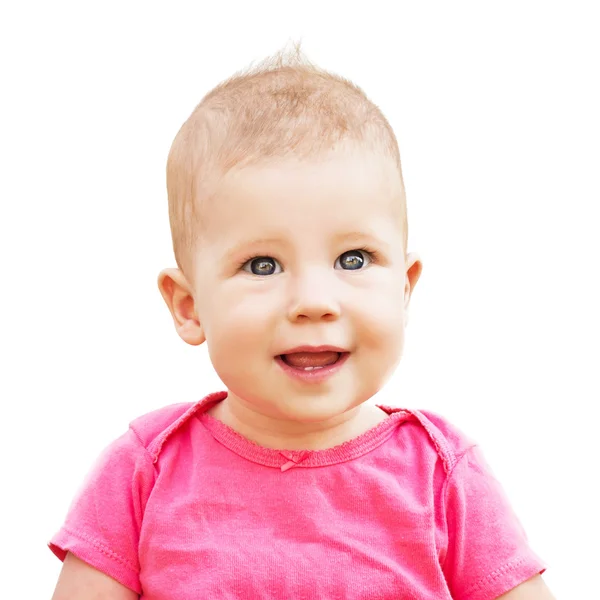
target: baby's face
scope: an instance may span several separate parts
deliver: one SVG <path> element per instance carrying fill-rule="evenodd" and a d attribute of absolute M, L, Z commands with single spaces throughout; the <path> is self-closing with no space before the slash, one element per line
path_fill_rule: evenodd
<path fill-rule="evenodd" d="M 401 185 L 394 165 L 374 154 L 357 152 L 331 153 L 326 159 L 292 160 L 245 168 L 229 174 L 222 182 L 215 196 L 203 207 L 202 241 L 196 257 L 193 292 L 198 320 L 208 344 L 211 361 L 233 400 L 241 400 L 265 415 L 281 419 L 307 422 L 327 420 L 361 404 L 379 390 L 401 357 L 408 300 L 420 273 L 420 263 L 416 257 L 405 257 L 400 207 Z"/>

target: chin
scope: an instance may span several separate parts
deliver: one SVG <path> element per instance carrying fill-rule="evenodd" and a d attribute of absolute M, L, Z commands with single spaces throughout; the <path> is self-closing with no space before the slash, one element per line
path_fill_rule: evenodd
<path fill-rule="evenodd" d="M 302 423 L 314 423 L 327 421 L 335 418 L 358 407 L 362 402 L 358 400 L 350 403 L 346 400 L 332 398 L 327 395 L 316 395 L 311 397 L 303 396 L 295 397 L 285 404 L 273 406 L 276 411 L 279 418 Z"/>

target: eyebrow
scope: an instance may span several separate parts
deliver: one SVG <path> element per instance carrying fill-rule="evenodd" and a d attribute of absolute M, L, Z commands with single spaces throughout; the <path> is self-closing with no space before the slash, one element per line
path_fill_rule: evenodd
<path fill-rule="evenodd" d="M 225 259 L 228 261 L 232 260 L 244 252 L 250 252 L 252 248 L 260 246 L 272 246 L 277 245 L 281 246 L 283 242 L 281 238 L 259 238 L 253 239 L 245 240 L 228 249 L 225 254 Z"/>
<path fill-rule="evenodd" d="M 283 238 L 273 237 L 268 238 L 258 238 L 245 240 L 234 245 L 226 251 L 224 257 L 227 262 L 232 261 L 237 258 L 240 254 L 247 253 L 252 253 L 253 248 L 266 246 L 271 247 L 276 246 L 280 247 L 286 243 Z M 378 246 L 384 248 L 388 248 L 389 244 L 383 241 L 382 239 L 370 232 L 357 230 L 338 234 L 332 237 L 336 243 L 348 241 L 354 243 L 360 244 L 360 243 Z"/>
<path fill-rule="evenodd" d="M 387 247 L 389 245 L 381 239 L 381 238 L 370 232 L 364 231 L 353 231 L 340 234 L 335 236 L 336 241 L 340 242 L 345 241 L 351 241 L 357 243 L 363 242 L 368 243 L 375 245 Z"/>

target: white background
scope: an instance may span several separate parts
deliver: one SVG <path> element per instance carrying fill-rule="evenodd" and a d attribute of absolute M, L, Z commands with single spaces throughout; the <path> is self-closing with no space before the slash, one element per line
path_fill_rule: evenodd
<path fill-rule="evenodd" d="M 175 133 L 202 96 L 220 80 L 299 37 L 310 59 L 357 82 L 379 104 L 395 128 L 401 149 L 409 203 L 410 249 L 421 253 L 425 270 L 414 295 L 404 361 L 386 392 L 389 403 L 439 411 L 479 441 L 527 529 L 533 548 L 550 564 L 545 579 L 559 598 L 596 597 L 600 534 L 598 478 L 599 277 L 599 25 L 591 2 L 304 2 L 39 2 L 5 3 L 0 18 L 2 84 L 0 117 L 1 403 L 2 444 L 1 595 L 7 598 L 50 598 L 61 565 L 45 544 L 61 523 L 73 495 L 101 448 L 125 430 L 130 419 L 165 404 L 194 400 L 221 387 L 203 349 L 188 347 L 176 335 L 155 283 L 160 268 L 174 265 L 170 244 L 164 174 L 167 153 Z"/>

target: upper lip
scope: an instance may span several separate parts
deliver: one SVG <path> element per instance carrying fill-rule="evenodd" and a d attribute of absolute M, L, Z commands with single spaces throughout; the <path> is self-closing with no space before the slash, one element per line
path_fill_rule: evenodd
<path fill-rule="evenodd" d="M 349 351 L 340 347 L 329 345 L 321 345 L 317 346 L 307 345 L 302 345 L 287 350 L 279 354 L 280 355 L 305 352 L 306 353 L 330 352 L 345 353 Z"/>

